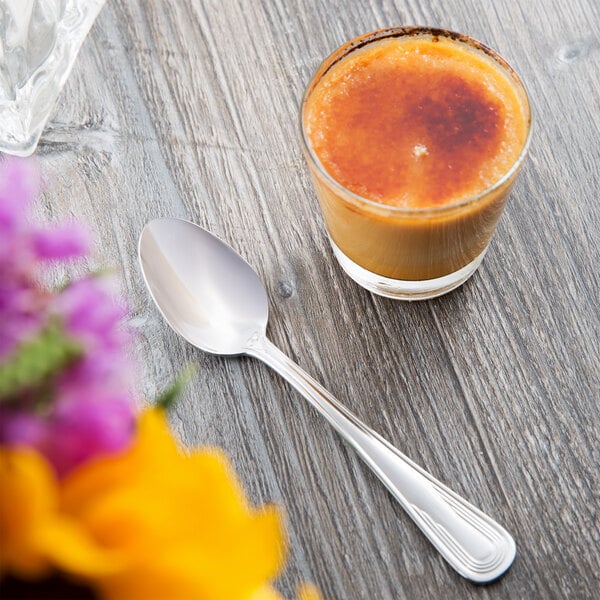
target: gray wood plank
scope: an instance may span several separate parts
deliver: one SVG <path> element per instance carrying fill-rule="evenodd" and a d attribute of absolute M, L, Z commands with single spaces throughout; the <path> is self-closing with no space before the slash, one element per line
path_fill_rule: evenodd
<path fill-rule="evenodd" d="M 299 580 L 314 580 L 327 598 L 594 598 L 599 587 L 598 474 L 599 223 L 598 130 L 598 7 L 592 0 L 559 1 L 383 0 L 328 2 L 202 0 L 174 3 L 163 0 L 109 0 L 88 37 L 38 150 L 48 184 L 43 211 L 47 216 L 74 215 L 87 219 L 99 239 L 94 264 L 115 265 L 132 307 L 131 323 L 139 331 L 140 397 L 148 401 L 188 362 L 198 365 L 198 374 L 173 412 L 173 424 L 185 444 L 218 444 L 228 452 L 253 502 L 278 501 L 286 510 L 292 548 L 280 588 L 290 596 Z M 297 109 L 303 89 L 319 62 L 342 42 L 377 27 L 412 23 L 449 27 L 483 40 L 506 56 L 528 84 L 536 117 L 535 135 L 529 157 L 481 270 L 462 289 L 427 303 L 406 304 L 372 296 L 344 277 L 330 252 L 297 137 Z M 258 271 L 269 290 L 272 340 L 322 382 L 365 421 L 433 473 L 507 526 L 517 539 L 519 554 L 510 572 L 496 584 L 475 588 L 450 570 L 377 481 L 293 390 L 265 367 L 248 359 L 223 359 L 196 352 L 173 334 L 159 317 L 146 295 L 136 263 L 136 238 L 147 220 L 166 215 L 189 217 L 231 243 Z"/>

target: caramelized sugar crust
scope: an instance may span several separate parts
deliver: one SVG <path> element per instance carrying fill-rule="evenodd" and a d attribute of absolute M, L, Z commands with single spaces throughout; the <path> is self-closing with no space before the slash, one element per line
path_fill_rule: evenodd
<path fill-rule="evenodd" d="M 304 123 L 310 144 L 326 171 L 344 187 L 365 198 L 398 207 L 421 208 L 441 206 L 461 202 L 488 189 L 510 170 L 525 144 L 527 125 L 523 101 L 516 91 L 514 81 L 489 57 L 456 41 L 426 36 L 414 38 L 390 38 L 375 42 L 352 53 L 329 70 L 319 82 L 308 99 Z"/>

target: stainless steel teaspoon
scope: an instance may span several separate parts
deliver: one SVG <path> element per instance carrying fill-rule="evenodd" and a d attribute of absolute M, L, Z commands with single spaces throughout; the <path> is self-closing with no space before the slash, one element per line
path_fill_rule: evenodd
<path fill-rule="evenodd" d="M 514 540 L 504 528 L 438 481 L 363 423 L 339 402 L 323 387 L 273 345 L 266 337 L 268 302 L 265 289 L 254 270 L 229 246 L 207 231 L 190 222 L 177 219 L 157 219 L 146 225 L 139 239 L 139 257 L 144 278 L 151 295 L 160 311 L 171 327 L 193 345 L 207 352 L 224 355 L 248 355 L 262 360 L 289 381 L 325 418 L 355 450 L 386 486 L 431 542 L 455 570 L 467 579 L 480 583 L 489 582 L 501 576 L 512 564 L 516 551 Z"/>

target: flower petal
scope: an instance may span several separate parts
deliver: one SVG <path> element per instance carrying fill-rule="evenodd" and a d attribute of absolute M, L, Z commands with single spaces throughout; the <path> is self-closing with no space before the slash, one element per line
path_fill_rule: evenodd
<path fill-rule="evenodd" d="M 83 256 L 89 251 L 90 243 L 90 236 L 87 230 L 77 223 L 62 223 L 51 228 L 47 226 L 35 232 L 33 238 L 34 250 L 38 258 L 49 260 L 63 260 Z"/>

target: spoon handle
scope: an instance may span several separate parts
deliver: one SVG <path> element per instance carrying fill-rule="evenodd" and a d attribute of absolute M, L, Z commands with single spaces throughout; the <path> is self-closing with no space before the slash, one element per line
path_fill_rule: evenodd
<path fill-rule="evenodd" d="M 284 354 L 265 337 L 256 336 L 250 340 L 246 353 L 263 361 L 285 378 L 315 407 L 356 451 L 381 480 L 435 547 L 454 569 L 465 578 L 478 583 L 486 583 L 498 578 L 512 565 L 516 551 L 515 542 L 508 532 L 492 519 L 445 486 L 399 451 L 377 433 L 369 428 L 338 401 L 328 391 Z"/>

